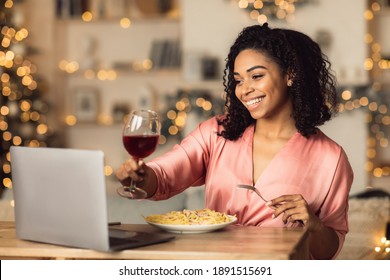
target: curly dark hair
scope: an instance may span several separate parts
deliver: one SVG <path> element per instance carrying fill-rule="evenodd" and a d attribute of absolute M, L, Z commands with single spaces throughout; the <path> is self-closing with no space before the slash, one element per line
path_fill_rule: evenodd
<path fill-rule="evenodd" d="M 272 29 L 266 24 L 249 26 L 243 29 L 231 47 L 226 62 L 223 79 L 223 83 L 225 90 L 225 102 L 226 116 L 218 121 L 224 128 L 219 134 L 226 139 L 235 140 L 239 138 L 248 126 L 255 122 L 246 108 L 235 95 L 234 64 L 236 58 L 241 51 L 249 49 L 257 51 L 265 55 L 279 66 L 283 74 L 287 73 L 292 76 L 293 84 L 288 89 L 292 99 L 293 111 L 292 115 L 297 129 L 303 136 L 308 137 L 316 133 L 316 127 L 331 119 L 337 112 L 339 103 L 336 88 L 336 79 L 331 70 L 331 65 L 326 55 L 323 54 L 318 44 L 305 34 L 293 30 L 276 28 Z"/>

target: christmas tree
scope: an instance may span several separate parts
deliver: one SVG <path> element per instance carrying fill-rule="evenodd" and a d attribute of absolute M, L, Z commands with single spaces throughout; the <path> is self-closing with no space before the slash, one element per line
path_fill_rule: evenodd
<path fill-rule="evenodd" d="M 0 10 L 0 81 L 1 85 L 0 102 L 0 173 L 1 177 L 0 186 L 0 196 L 4 189 L 12 187 L 11 166 L 11 160 L 9 151 L 11 146 L 29 146 L 35 147 L 48 146 L 54 135 L 47 123 L 47 114 L 49 110 L 49 105 L 44 100 L 42 95 L 46 90 L 43 82 L 36 78 L 36 66 L 28 59 L 29 49 L 24 41 L 28 36 L 28 30 L 20 25 L 22 24 L 20 14 L 15 14 L 14 9 L 16 4 L 21 4 L 22 1 L 14 1 L 8 0 L 1 3 Z"/>

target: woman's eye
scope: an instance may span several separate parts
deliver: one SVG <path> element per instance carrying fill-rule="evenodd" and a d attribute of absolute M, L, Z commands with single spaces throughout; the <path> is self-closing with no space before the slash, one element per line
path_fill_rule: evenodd
<path fill-rule="evenodd" d="M 235 84 L 238 85 L 243 81 L 240 80 L 235 80 Z"/>
<path fill-rule="evenodd" d="M 263 77 L 265 75 L 260 74 L 256 74 L 258 75 L 253 75 L 253 79 L 259 79 Z"/>

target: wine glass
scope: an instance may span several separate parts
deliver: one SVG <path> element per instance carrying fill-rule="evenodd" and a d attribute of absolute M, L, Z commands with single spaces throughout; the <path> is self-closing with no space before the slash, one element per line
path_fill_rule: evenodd
<path fill-rule="evenodd" d="M 137 162 L 153 153 L 157 147 L 159 139 L 161 126 L 157 113 L 151 110 L 144 109 L 140 109 L 131 112 L 125 124 L 122 135 L 123 139 L 123 143 L 127 151 Z M 146 197 L 147 193 L 143 190 L 137 187 L 132 179 L 130 186 L 123 186 L 117 189 L 118 194 L 124 197 L 135 199 L 141 199 Z"/>

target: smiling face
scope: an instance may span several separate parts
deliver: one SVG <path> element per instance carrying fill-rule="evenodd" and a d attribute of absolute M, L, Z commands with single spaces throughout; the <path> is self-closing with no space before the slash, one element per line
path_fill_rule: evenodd
<path fill-rule="evenodd" d="M 287 94 L 287 89 L 288 75 L 282 72 L 280 66 L 261 53 L 252 49 L 248 49 L 240 52 L 235 60 L 234 67 L 234 76 L 236 83 L 235 93 L 237 97 L 248 110 L 253 119 L 280 119 L 291 118 L 292 110 L 292 105 L 291 100 Z"/>

